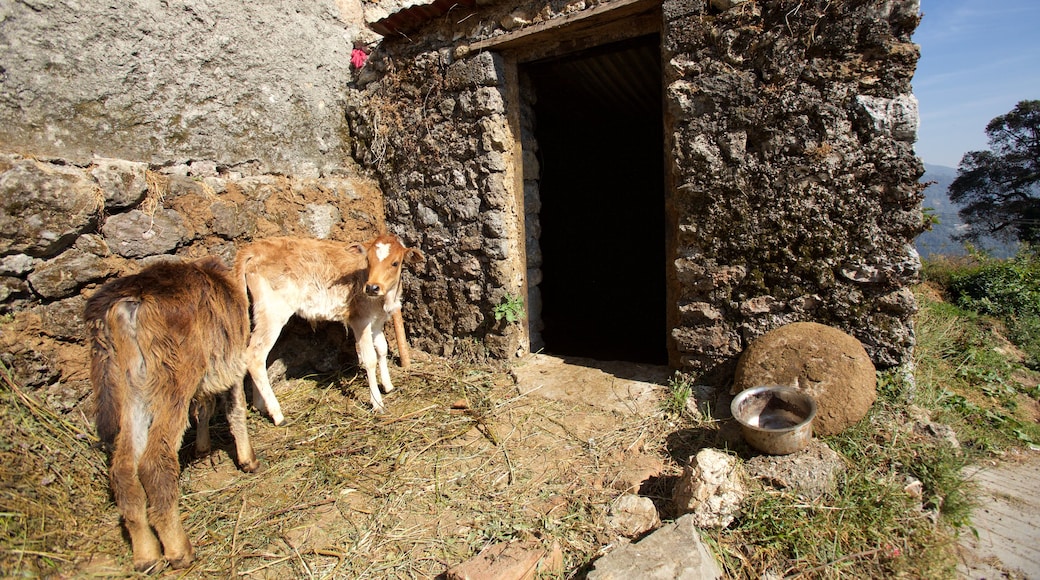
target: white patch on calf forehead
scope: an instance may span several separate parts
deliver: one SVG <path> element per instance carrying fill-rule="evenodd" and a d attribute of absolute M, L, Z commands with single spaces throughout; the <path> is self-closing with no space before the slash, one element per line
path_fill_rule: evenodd
<path fill-rule="evenodd" d="M 379 261 L 383 261 L 389 256 L 391 245 L 388 243 L 376 243 L 375 248 L 376 256 Z"/>

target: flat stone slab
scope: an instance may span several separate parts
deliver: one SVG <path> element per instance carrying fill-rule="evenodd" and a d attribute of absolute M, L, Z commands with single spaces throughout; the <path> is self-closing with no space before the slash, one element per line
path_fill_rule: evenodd
<path fill-rule="evenodd" d="M 623 414 L 644 415 L 657 411 L 668 390 L 667 384 L 672 372 L 667 367 L 616 361 L 602 361 L 572 357 L 559 357 L 542 354 L 532 354 L 515 364 L 512 371 L 522 392 L 538 389 L 532 393 L 548 399 L 572 403 L 584 403 L 600 408 L 617 411 Z"/>
<path fill-rule="evenodd" d="M 961 541 L 962 561 L 958 568 L 961 577 L 976 580 L 1011 577 L 1015 578 L 1040 579 L 1040 454 L 1032 453 L 1025 461 L 1003 463 L 994 467 L 968 468 L 978 470 L 969 473 L 969 478 L 978 484 L 977 506 L 973 513 L 972 524 L 979 534 L 977 539 L 969 532 L 964 533 Z"/>
<path fill-rule="evenodd" d="M 692 516 L 688 515 L 663 526 L 638 542 L 619 546 L 597 560 L 587 576 L 588 580 L 715 580 L 723 577 L 721 570 L 700 535 Z"/>

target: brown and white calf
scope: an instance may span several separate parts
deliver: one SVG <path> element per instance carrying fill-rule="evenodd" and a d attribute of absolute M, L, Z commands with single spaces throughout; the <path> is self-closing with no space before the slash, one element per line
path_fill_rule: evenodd
<path fill-rule="evenodd" d="M 214 396 L 229 391 L 227 416 L 237 449 L 237 462 L 243 471 L 254 472 L 258 466 L 246 429 L 246 404 L 242 385 L 249 328 L 248 305 L 245 289 L 218 258 L 211 257 L 192 262 L 160 263 L 103 285 L 86 303 L 84 317 L 89 333 L 91 357 L 91 378 L 97 405 L 96 425 L 99 437 L 107 444 L 111 455 L 109 473 L 112 492 L 132 541 L 134 568 L 147 571 L 164 556 L 175 569 L 191 564 L 195 552 L 182 526 L 179 511 L 179 449 L 189 421 L 189 406 L 194 402 L 201 405 L 197 451 L 209 451 L 208 420 Z"/>
<path fill-rule="evenodd" d="M 366 369 L 373 409 L 379 413 L 385 410 L 377 380 L 377 367 L 384 393 L 393 389 L 387 362 L 388 344 L 382 331 L 389 315 L 395 314 L 396 331 L 402 354 L 406 351 L 399 311 L 401 307 L 401 276 L 404 264 L 424 260 L 423 254 L 417 249 L 405 247 L 396 236 L 385 234 L 363 244 L 293 237 L 280 237 L 258 240 L 240 249 L 236 258 L 235 273 L 244 280 L 252 299 L 254 325 L 248 349 L 248 370 L 253 382 L 253 404 L 268 414 L 277 426 L 285 420 L 279 403 L 273 392 L 267 372 L 267 358 L 285 324 L 295 314 L 308 321 L 341 321 L 354 333 L 359 363 Z"/>

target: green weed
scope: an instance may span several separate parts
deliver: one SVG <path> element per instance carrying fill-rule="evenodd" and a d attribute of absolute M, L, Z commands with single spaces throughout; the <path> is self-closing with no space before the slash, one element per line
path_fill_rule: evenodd
<path fill-rule="evenodd" d="M 669 380 L 668 385 L 668 395 L 662 401 L 662 409 L 666 414 L 676 416 L 681 416 L 687 413 L 687 405 L 693 393 L 693 388 L 694 384 L 692 378 L 680 372 L 676 372 Z"/>
<path fill-rule="evenodd" d="M 918 342 L 915 355 L 919 404 L 935 411 L 935 419 L 952 426 L 969 449 L 981 453 L 999 452 L 1010 448 L 1040 441 L 1040 428 L 1029 414 L 1028 408 L 1040 390 L 1040 374 L 1031 369 L 1040 358 L 1040 276 L 1040 263 L 1033 254 L 1024 253 L 1011 260 L 999 260 L 976 256 L 972 261 L 956 266 L 946 263 L 939 267 L 925 265 L 926 279 L 940 293 L 940 297 L 920 293 L 918 297 L 920 308 L 915 325 Z"/>
<path fill-rule="evenodd" d="M 997 259 L 982 257 L 973 265 L 957 269 L 950 269 L 945 285 L 951 301 L 961 308 L 983 315 L 994 317 L 1006 326 L 1008 338 L 1026 353 L 1027 364 L 1035 367 L 1040 365 L 1040 257 L 1034 250 L 1027 248 L 1011 259 Z"/>
<path fill-rule="evenodd" d="M 500 321 L 504 319 L 509 323 L 514 323 L 522 319 L 525 315 L 523 299 L 522 297 L 510 294 L 506 296 L 503 302 L 494 308 L 493 313 L 496 321 Z"/>

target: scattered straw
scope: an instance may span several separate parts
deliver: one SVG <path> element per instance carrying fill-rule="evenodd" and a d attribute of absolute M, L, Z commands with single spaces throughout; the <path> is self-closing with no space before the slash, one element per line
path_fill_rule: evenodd
<path fill-rule="evenodd" d="M 19 387 L 8 368 L 0 362 L 0 503 L 0 569 L 7 571 L 23 571 L 29 574 L 48 574 L 88 557 L 99 539 L 118 537 L 118 530 L 113 534 L 106 528 L 119 522 L 103 514 L 109 503 L 105 459 L 87 425 L 79 423 L 76 415 L 62 416 Z"/>
<path fill-rule="evenodd" d="M 387 396 L 388 415 L 372 414 L 364 374 L 297 379 L 276 385 L 289 422 L 278 428 L 254 411 L 249 416 L 249 431 L 263 468 L 253 475 L 238 471 L 233 460 L 234 445 L 223 417 L 218 415 L 212 428 L 214 452 L 205 458 L 192 459 L 194 428 L 185 435 L 180 506 L 186 529 L 196 549 L 196 563 L 175 575 L 187 578 L 218 577 L 409 578 L 435 576 L 492 544 L 510 539 L 537 539 L 546 543 L 560 542 L 571 570 L 580 569 L 603 545 L 605 512 L 618 493 L 607 486 L 619 461 L 638 439 L 663 441 L 667 426 L 661 417 L 601 421 L 614 431 L 594 433 L 595 446 L 569 422 L 593 409 L 540 399 L 518 390 L 504 369 L 453 360 L 437 360 L 394 370 L 398 389 Z M 83 412 L 61 415 L 18 387 L 6 374 L 3 379 L 2 432 L 0 475 L 4 483 L 0 513 L 0 569 L 37 575 L 85 576 L 128 572 L 131 568 L 131 549 L 108 491 L 106 459 Z"/>
<path fill-rule="evenodd" d="M 665 502 L 680 467 L 675 457 L 687 457 L 712 434 L 710 429 L 679 429 L 669 416 L 618 414 L 588 406 L 544 399 L 515 384 L 506 369 L 439 358 L 429 362 L 414 361 L 409 370 L 394 369 L 397 389 L 386 397 L 387 415 L 372 414 L 365 374 L 309 377 L 275 384 L 289 422 L 277 428 L 255 411 L 249 415 L 249 433 L 262 467 L 257 473 L 242 473 L 233 462 L 234 444 L 222 415 L 214 419 L 212 455 L 183 461 L 180 506 L 186 529 L 196 549 L 196 561 L 184 571 L 158 571 L 184 578 L 433 578 L 500 541 L 535 540 L 546 546 L 559 543 L 568 575 L 578 574 L 617 538 L 605 522 L 608 509 L 621 493 L 617 488 L 626 460 L 637 454 L 658 456 L 664 467 L 655 488 L 642 491 L 656 502 Z M 0 442 L 0 540 L 0 568 L 13 574 L 83 576 L 129 572 L 132 568 L 130 547 L 109 494 L 105 459 L 81 414 L 60 415 L 17 386 L 5 372 L 0 391 Z M 812 578 L 872 557 L 865 551 L 819 568 L 821 561 L 798 563 Z M 740 567 L 741 551 L 720 535 L 710 539 Z M 188 430 L 182 447 L 193 450 L 194 429 Z M 108 567 L 96 568 L 97 555 L 106 555 Z"/>
<path fill-rule="evenodd" d="M 162 204 L 169 192 L 169 178 L 163 174 L 150 170 L 146 170 L 145 177 L 147 190 L 146 195 L 139 207 L 142 212 L 154 217 L 154 213 Z"/>

